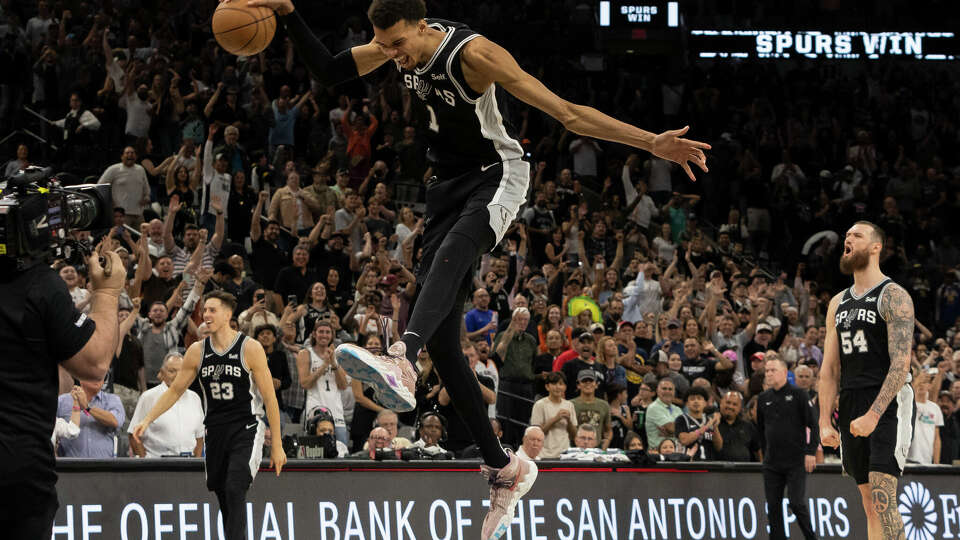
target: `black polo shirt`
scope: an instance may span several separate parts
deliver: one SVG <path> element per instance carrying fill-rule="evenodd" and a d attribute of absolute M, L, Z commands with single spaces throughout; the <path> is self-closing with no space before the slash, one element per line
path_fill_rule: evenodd
<path fill-rule="evenodd" d="M 722 461 L 747 462 L 754 461 L 754 457 L 760 448 L 760 440 L 755 425 L 739 418 L 731 424 L 725 420 L 721 420 L 718 429 L 723 439 L 723 448 L 716 453 L 716 459 Z"/>

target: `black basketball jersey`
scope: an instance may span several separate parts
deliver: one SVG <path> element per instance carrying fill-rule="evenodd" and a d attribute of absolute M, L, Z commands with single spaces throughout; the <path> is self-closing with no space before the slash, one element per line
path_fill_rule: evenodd
<path fill-rule="evenodd" d="M 426 132 L 429 145 L 428 158 L 437 164 L 437 169 L 448 174 L 458 173 L 508 160 L 522 158 L 523 150 L 519 142 L 509 134 L 503 102 L 505 95 L 497 96 L 497 84 L 492 84 L 481 95 L 469 87 L 464 78 L 460 58 L 462 48 L 470 41 L 481 36 L 463 24 L 437 19 L 426 19 L 429 27 L 447 33 L 428 63 L 410 70 L 400 68 L 404 85 L 426 109 L 428 126 Z"/>
<path fill-rule="evenodd" d="M 208 337 L 203 340 L 202 352 L 203 356 L 199 371 L 204 403 L 206 412 L 205 426 L 220 425 L 233 422 L 251 424 L 264 415 L 263 400 L 244 358 L 244 345 L 248 337 L 238 332 L 232 345 L 222 354 L 216 351 L 212 344 L 212 338 Z"/>
<path fill-rule="evenodd" d="M 890 367 L 888 344 L 887 325 L 880 312 L 880 301 L 887 287 L 894 282 L 887 278 L 861 296 L 855 296 L 852 286 L 845 290 L 836 311 L 835 324 L 840 352 L 840 390 L 882 386 Z"/>

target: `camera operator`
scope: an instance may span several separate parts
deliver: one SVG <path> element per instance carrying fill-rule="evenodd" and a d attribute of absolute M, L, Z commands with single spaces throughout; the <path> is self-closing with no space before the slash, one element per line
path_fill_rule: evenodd
<path fill-rule="evenodd" d="M 335 438 L 335 420 L 331 411 L 323 407 L 314 408 L 314 414 L 306 421 L 305 430 L 307 437 L 300 441 L 298 457 L 303 458 L 342 458 L 348 454 L 348 449 L 345 444 Z"/>
<path fill-rule="evenodd" d="M 124 284 L 125 274 L 120 256 L 113 252 L 101 252 L 112 272 L 106 274 L 98 259 L 99 248 L 87 262 L 93 294 L 89 315 L 76 309 L 64 282 L 50 267 L 43 264 L 18 272 L 13 258 L 0 255 L 0 353 L 0 491 L 15 495 L 0 511 L 0 528 L 5 538 L 16 540 L 49 537 L 57 507 L 55 462 L 50 436 L 55 424 L 58 387 L 58 364 L 80 381 L 101 381 L 106 374 L 117 346 L 118 330 L 118 299 Z"/>

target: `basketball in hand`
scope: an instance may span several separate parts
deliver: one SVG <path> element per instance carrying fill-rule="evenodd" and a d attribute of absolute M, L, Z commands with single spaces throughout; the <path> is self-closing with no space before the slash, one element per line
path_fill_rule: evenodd
<path fill-rule="evenodd" d="M 277 23 L 273 10 L 265 7 L 248 7 L 244 0 L 218 4 L 212 18 L 212 30 L 217 41 L 227 52 L 239 56 L 249 56 L 257 54 L 265 49 L 271 41 L 274 35 Z"/>

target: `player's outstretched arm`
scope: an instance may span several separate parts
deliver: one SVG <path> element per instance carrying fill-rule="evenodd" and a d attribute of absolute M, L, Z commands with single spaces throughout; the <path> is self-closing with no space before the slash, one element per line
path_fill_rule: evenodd
<path fill-rule="evenodd" d="M 182 368 L 170 386 L 160 397 L 141 423 L 137 425 L 131 435 L 138 444 L 142 444 L 141 438 L 148 426 L 177 402 L 182 395 L 189 387 L 195 378 L 202 359 L 202 342 L 197 342 L 190 346 L 184 356 Z"/>
<path fill-rule="evenodd" d="M 707 172 L 706 157 L 703 150 L 711 148 L 709 144 L 682 138 L 689 128 L 667 131 L 660 134 L 655 134 L 617 120 L 591 107 L 571 103 L 559 97 L 533 76 L 525 72 L 507 50 L 483 37 L 468 42 L 462 54 L 465 75 L 472 88 L 482 91 L 492 83 L 497 83 L 520 100 L 543 111 L 562 123 L 566 129 L 578 134 L 628 145 L 648 151 L 659 157 L 678 163 L 692 180 L 696 180 L 688 162 L 692 162 Z"/>
<path fill-rule="evenodd" d="M 275 468 L 278 477 L 287 460 L 282 445 L 282 431 L 278 404 L 273 384 L 273 378 L 269 370 L 266 355 L 260 343 L 252 339 L 247 339 L 244 345 L 244 357 L 263 400 L 271 433 L 271 456 L 270 466 Z"/>
<path fill-rule="evenodd" d="M 826 333 L 818 386 L 819 400 L 819 425 L 821 442 L 824 446 L 837 447 L 840 442 L 838 432 L 832 427 L 832 419 L 840 378 L 840 369 L 839 348 L 835 323 L 835 316 L 837 308 L 842 297 L 842 293 L 833 296 L 829 304 L 826 319 L 827 332 Z"/>
<path fill-rule="evenodd" d="M 313 76 L 326 86 L 333 86 L 370 73 L 388 61 L 388 57 L 373 43 L 358 46 L 334 55 L 325 46 L 311 31 L 290 0 L 248 0 L 246 5 L 254 7 L 266 7 L 274 10 L 287 29 L 291 40 Z M 221 2 L 227 2 L 232 0 L 221 0 Z"/>

